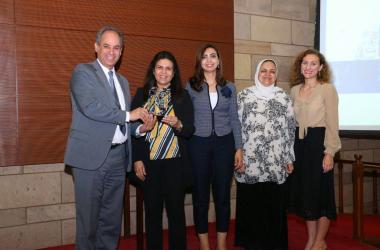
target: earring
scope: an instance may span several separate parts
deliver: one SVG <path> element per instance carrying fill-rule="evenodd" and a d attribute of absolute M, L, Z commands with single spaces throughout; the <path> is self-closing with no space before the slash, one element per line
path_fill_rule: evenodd
<path fill-rule="evenodd" d="M 319 69 L 318 74 L 319 79 L 321 76 L 321 71 Z"/>
<path fill-rule="evenodd" d="M 218 69 L 220 69 L 220 65 L 218 63 L 217 68 Z"/>

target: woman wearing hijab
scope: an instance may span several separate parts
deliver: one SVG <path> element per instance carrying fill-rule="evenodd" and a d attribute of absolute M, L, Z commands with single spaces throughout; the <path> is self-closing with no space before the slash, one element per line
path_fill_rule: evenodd
<path fill-rule="evenodd" d="M 247 250 L 259 249 L 272 250 L 288 249 L 285 183 L 288 176 L 293 170 L 294 153 L 293 148 L 295 128 L 295 121 L 291 98 L 280 88 L 275 86 L 278 72 L 276 63 L 271 59 L 266 59 L 259 62 L 255 75 L 255 85 L 247 88 L 238 93 L 238 115 L 242 126 L 243 160 L 245 168 L 244 172 L 234 172 L 237 183 L 236 212 L 236 244 L 243 247 Z"/>

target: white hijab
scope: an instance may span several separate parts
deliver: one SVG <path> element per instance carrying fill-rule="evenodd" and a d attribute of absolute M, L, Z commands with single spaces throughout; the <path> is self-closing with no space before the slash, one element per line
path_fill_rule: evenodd
<path fill-rule="evenodd" d="M 272 59 L 263 59 L 258 63 L 255 74 L 255 94 L 260 98 L 266 99 L 270 99 L 273 98 L 275 93 L 278 89 L 278 87 L 275 87 L 275 81 L 272 85 L 268 86 L 263 85 L 259 80 L 260 69 L 263 63 L 269 61 L 274 63 L 276 70 L 276 79 L 278 75 L 278 68 L 276 62 Z"/>

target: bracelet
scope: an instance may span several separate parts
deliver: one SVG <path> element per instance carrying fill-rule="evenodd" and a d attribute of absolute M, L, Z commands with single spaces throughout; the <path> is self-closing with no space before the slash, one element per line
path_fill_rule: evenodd
<path fill-rule="evenodd" d="M 182 122 L 179 120 L 178 121 L 179 125 L 178 128 L 175 129 L 179 132 L 182 130 L 183 126 Z"/>

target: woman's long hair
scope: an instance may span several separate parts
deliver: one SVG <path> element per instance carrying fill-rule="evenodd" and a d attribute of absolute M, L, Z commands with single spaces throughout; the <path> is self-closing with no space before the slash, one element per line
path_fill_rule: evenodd
<path fill-rule="evenodd" d="M 290 80 L 291 84 L 291 86 L 302 84 L 305 82 L 305 78 L 301 72 L 301 65 L 303 60 L 305 56 L 310 55 L 314 55 L 318 57 L 319 59 L 320 64 L 324 66 L 322 68 L 320 71 L 317 76 L 317 80 L 323 84 L 324 83 L 331 83 L 332 77 L 332 75 L 329 64 L 327 62 L 323 54 L 316 50 L 312 49 L 308 49 L 303 52 L 299 54 L 296 58 L 291 70 Z"/>
<path fill-rule="evenodd" d="M 197 91 L 201 91 L 202 89 L 202 85 L 205 79 L 204 75 L 204 71 L 201 64 L 203 57 L 204 52 L 209 48 L 213 48 L 216 52 L 219 60 L 219 65 L 216 70 L 216 80 L 217 84 L 221 86 L 225 86 L 227 83 L 223 76 L 223 68 L 222 59 L 219 52 L 218 48 L 214 45 L 209 43 L 204 45 L 198 50 L 198 52 L 196 56 L 195 68 L 193 76 L 189 79 L 190 86 L 195 90 Z"/>
<path fill-rule="evenodd" d="M 166 59 L 172 62 L 173 66 L 173 71 L 174 75 L 170 85 L 171 94 L 171 98 L 174 100 L 178 100 L 182 97 L 183 89 L 181 80 L 180 71 L 176 60 L 173 54 L 167 51 L 161 51 L 157 53 L 156 53 L 149 65 L 145 77 L 143 89 L 144 96 L 144 100 L 147 100 L 149 96 L 149 92 L 152 87 L 157 87 L 157 84 L 156 79 L 153 72 L 155 68 L 158 61 L 162 59 Z"/>

